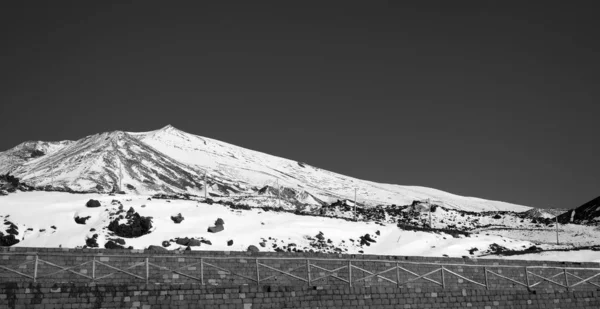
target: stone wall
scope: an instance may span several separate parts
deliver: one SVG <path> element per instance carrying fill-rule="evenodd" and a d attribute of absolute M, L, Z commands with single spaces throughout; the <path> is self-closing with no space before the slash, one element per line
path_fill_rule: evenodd
<path fill-rule="evenodd" d="M 513 308 L 562 308 L 595 309 L 600 308 L 599 291 L 566 291 L 540 292 L 491 290 L 466 290 L 446 291 L 423 289 L 399 289 L 392 287 L 372 287 L 316 286 L 312 287 L 302 286 L 248 286 L 221 288 L 189 284 L 175 285 L 168 284 L 158 285 L 135 285 L 131 284 L 115 285 L 0 283 L 0 307 L 9 309 L 32 308 L 39 309 L 58 308 L 62 309 L 85 308 L 138 308 L 142 309 L 171 308 L 242 309 L 282 308 L 327 309 L 376 309 L 457 308 L 498 309 Z"/>
<path fill-rule="evenodd" d="M 477 259 L 358 255 L 334 255 L 303 253 L 269 253 L 190 251 L 165 251 L 39 248 L 0 248 L 0 308 L 174 308 L 410 308 L 555 308 L 598 308 L 600 280 L 598 276 L 587 282 L 583 280 L 600 273 L 599 263 L 573 263 Z"/>

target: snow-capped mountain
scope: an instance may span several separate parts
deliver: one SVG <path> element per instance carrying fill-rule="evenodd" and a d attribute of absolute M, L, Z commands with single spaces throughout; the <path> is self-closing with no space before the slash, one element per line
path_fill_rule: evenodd
<path fill-rule="evenodd" d="M 346 176 L 314 167 L 304 163 L 274 156 L 211 139 L 187 133 L 170 126 L 150 132 L 137 133 L 117 131 L 92 135 L 76 141 L 50 142 L 27 142 L 0 154 L 0 173 L 11 173 L 25 183 L 38 189 L 86 192 L 115 192 L 122 191 L 135 194 L 174 193 L 185 193 L 199 195 L 208 194 L 248 200 L 277 195 L 286 203 L 316 206 L 345 199 L 353 200 L 356 188 L 358 206 L 387 205 L 409 205 L 415 200 L 428 200 L 445 207 L 473 211 L 493 211 L 498 210 L 527 211 L 529 207 L 477 198 L 460 196 L 431 188 L 377 183 Z"/>

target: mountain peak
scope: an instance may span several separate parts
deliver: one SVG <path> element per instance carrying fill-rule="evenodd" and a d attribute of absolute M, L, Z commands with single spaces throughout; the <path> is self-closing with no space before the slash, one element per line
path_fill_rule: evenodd
<path fill-rule="evenodd" d="M 165 126 L 162 128 L 158 130 L 160 131 L 179 131 L 178 129 L 173 126 L 169 124 Z"/>

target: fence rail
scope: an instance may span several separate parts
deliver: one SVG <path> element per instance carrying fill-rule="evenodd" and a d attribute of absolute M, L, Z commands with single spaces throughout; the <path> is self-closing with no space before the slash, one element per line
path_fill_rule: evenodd
<path fill-rule="evenodd" d="M 221 257 L 199 256 L 185 256 L 186 265 L 174 267 L 170 259 L 182 259 L 182 256 L 140 255 L 86 255 L 51 253 L 33 253 L 0 253 L 0 277 L 3 273 L 37 282 L 48 280 L 54 280 L 56 276 L 62 273 L 68 273 L 87 282 L 104 282 L 121 273 L 132 280 L 147 283 L 164 283 L 153 275 L 157 270 L 182 276 L 202 285 L 213 279 L 215 269 L 219 276 L 239 277 L 257 285 L 265 284 L 269 281 L 283 276 L 300 284 L 309 286 L 318 285 L 326 280 L 349 286 L 364 284 L 373 279 L 383 283 L 401 288 L 418 281 L 423 281 L 446 289 L 448 285 L 448 278 L 455 277 L 480 288 L 491 289 L 498 287 L 489 283 L 493 279 L 524 287 L 530 290 L 539 286 L 545 282 L 555 287 L 568 290 L 586 284 L 600 289 L 600 284 L 591 281 L 600 277 L 600 268 L 544 266 L 482 265 L 358 259 L 315 258 L 295 257 L 251 257 L 239 256 Z M 241 270 L 251 269 L 255 275 L 250 275 L 218 265 L 218 261 L 244 260 L 246 264 Z M 61 265 L 51 261 L 51 257 L 87 258 L 88 260 L 70 265 Z M 109 263 L 107 258 L 124 258 L 134 260 L 127 266 L 116 266 Z M 478 273 L 483 272 L 483 278 L 478 279 L 459 273 L 464 268 L 469 268 Z M 286 269 L 268 264 L 268 262 L 294 262 L 300 264 Z M 16 265 L 8 265 L 7 261 L 23 255 L 27 260 Z M 435 268 L 421 273 L 408 268 L 417 266 Z M 91 275 L 75 270 L 91 264 Z M 33 272 L 29 274 L 19 270 L 33 264 Z M 554 275 L 543 275 L 534 271 L 555 271 Z M 39 268 L 44 266 L 56 270 L 40 273 Z M 99 267 L 112 271 L 99 276 L 98 271 Z M 513 277 L 501 274 L 503 268 L 510 270 Z M 155 260 L 165 260 L 167 265 L 162 265 Z M 587 276 L 577 275 L 579 271 L 587 272 Z M 382 270 L 371 270 L 363 264 Z M 517 274 L 524 282 L 514 278 Z M 403 276 L 411 278 L 402 280 Z M 208 274 L 211 269 L 214 273 Z"/>

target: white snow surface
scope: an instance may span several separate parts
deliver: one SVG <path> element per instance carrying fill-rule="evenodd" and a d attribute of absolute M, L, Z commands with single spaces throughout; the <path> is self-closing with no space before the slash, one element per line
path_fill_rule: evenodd
<path fill-rule="evenodd" d="M 331 239 L 334 246 L 346 249 L 345 253 L 358 253 L 362 250 L 367 254 L 438 256 L 445 254 L 452 256 L 468 255 L 468 250 L 475 247 L 485 250 L 491 243 L 500 242 L 506 247 L 515 248 L 530 246 L 531 242 L 508 239 L 498 236 L 483 236 L 475 238 L 454 238 L 448 235 L 401 230 L 393 224 L 381 226 L 372 222 L 354 222 L 340 219 L 297 215 L 256 209 L 248 210 L 233 210 L 218 204 L 210 205 L 188 200 L 169 200 L 156 199 L 148 200 L 146 195 L 109 196 L 105 194 L 74 194 L 55 192 L 19 192 L 0 198 L 0 216 L 18 226 L 20 243 L 14 246 L 33 247 L 82 247 L 86 239 L 98 233 L 98 244 L 102 247 L 111 236 L 109 231 L 105 229 L 109 222 L 109 212 L 117 211 L 118 205 L 111 205 L 112 200 L 118 199 L 127 211 L 131 206 L 142 216 L 150 216 L 154 219 L 152 233 L 136 238 L 125 238 L 126 245 L 139 249 L 154 245 L 161 245 L 162 241 L 179 237 L 202 238 L 210 240 L 212 244 L 191 248 L 195 250 L 220 250 L 243 251 L 250 245 L 258 246 L 264 240 L 267 245 L 262 250 L 273 251 L 273 243 L 281 246 L 293 243 L 299 248 L 310 248 L 308 236 L 314 237 L 321 231 L 326 239 Z M 354 240 L 369 233 L 377 242 L 360 248 Z M 225 230 L 214 234 L 206 231 L 219 218 L 225 221 Z M 103 206 L 96 208 L 88 208 L 84 205 L 90 199 L 98 199 Z M 85 225 L 74 223 L 75 216 L 83 217 L 91 216 Z M 179 224 L 175 224 L 170 218 L 180 213 L 185 219 Z M 234 246 L 227 246 L 227 240 L 234 240 Z M 169 249 L 181 247 L 173 243 Z M 378 230 L 381 236 L 375 235 Z"/>
<path fill-rule="evenodd" d="M 67 141 L 45 147 L 30 145 L 28 149 L 44 149 L 47 155 L 37 158 L 24 158 L 15 156 L 16 149 L 22 146 L 0 153 L 0 172 L 10 172 L 28 184 L 38 187 L 46 186 L 71 189 L 77 191 L 92 191 L 99 192 L 122 191 L 132 194 L 176 193 L 205 194 L 204 175 L 207 175 L 208 193 L 230 196 L 256 196 L 257 190 L 267 185 L 274 187 L 278 184 L 295 192 L 296 202 L 317 207 L 323 202 L 330 203 L 340 199 L 354 200 L 354 189 L 358 189 L 358 203 L 364 205 L 406 205 L 415 200 L 431 200 L 444 207 L 474 211 L 494 211 L 499 210 L 526 211 L 529 207 L 497 201 L 461 196 L 430 188 L 377 183 L 346 176 L 301 163 L 184 132 L 169 125 L 159 130 L 137 133 L 116 131 L 89 136 L 77 141 Z M 360 162 L 356 164 L 369 164 L 369 162 Z"/>
<path fill-rule="evenodd" d="M 334 218 L 303 216 L 254 208 L 250 210 L 234 210 L 219 204 L 208 205 L 194 200 L 174 200 L 154 199 L 148 200 L 148 196 L 136 194 L 110 196 L 106 194 L 75 194 L 56 192 L 18 192 L 5 196 L 0 196 L 0 220 L 10 221 L 18 226 L 20 242 L 14 246 L 27 247 L 62 247 L 69 248 L 82 247 L 87 239 L 98 233 L 98 244 L 102 248 L 109 238 L 119 238 L 106 229 L 110 221 L 109 214 L 118 211 L 118 206 L 111 203 L 114 199 L 122 203 L 125 212 L 131 207 L 142 216 L 152 216 L 153 227 L 150 233 L 137 238 L 123 238 L 126 242 L 125 247 L 132 246 L 136 249 L 142 249 L 152 245 L 160 246 L 163 241 L 186 237 L 210 240 L 212 245 L 203 244 L 191 250 L 212 250 L 245 251 L 248 246 L 255 245 L 263 251 L 274 251 L 274 244 L 281 248 L 295 243 L 295 247 L 306 251 L 313 249 L 322 252 L 335 252 L 333 248 L 339 248 L 340 253 L 415 256 L 455 257 L 468 256 L 475 257 L 486 252 L 493 243 L 514 250 L 520 250 L 536 245 L 546 249 L 563 248 L 531 239 L 520 239 L 483 231 L 468 237 L 462 236 L 455 238 L 447 234 L 408 231 L 399 229 L 394 223 L 356 222 Z M 501 258 L 588 261 L 600 261 L 600 252 L 589 251 L 562 252 L 522 255 Z M 331 239 L 329 247 L 315 249 L 312 245 L 316 235 L 322 232 L 326 240 Z M 206 230 L 219 218 L 224 221 L 224 232 L 210 233 Z M 367 233 L 376 241 L 369 246 L 360 246 L 358 239 Z M 88 209 L 85 205 L 90 198 L 100 200 L 102 207 Z M 170 218 L 180 213 L 185 219 L 176 225 Z M 599 232 L 594 227 L 585 231 L 597 240 Z M 84 224 L 78 224 L 73 220 L 77 217 L 92 217 Z M 435 220 L 450 216 L 450 212 L 435 211 L 438 216 Z M 181 250 L 185 248 L 171 241 L 170 250 Z M 499 220 L 504 224 L 511 225 L 512 219 Z M 0 225 L 0 232 L 5 232 L 7 225 Z M 228 240 L 233 240 L 233 246 L 227 246 Z M 577 231 L 586 230 L 581 226 L 577 226 Z M 563 229 L 570 229 L 572 225 L 565 225 Z M 468 251 L 476 249 L 474 256 Z"/>

